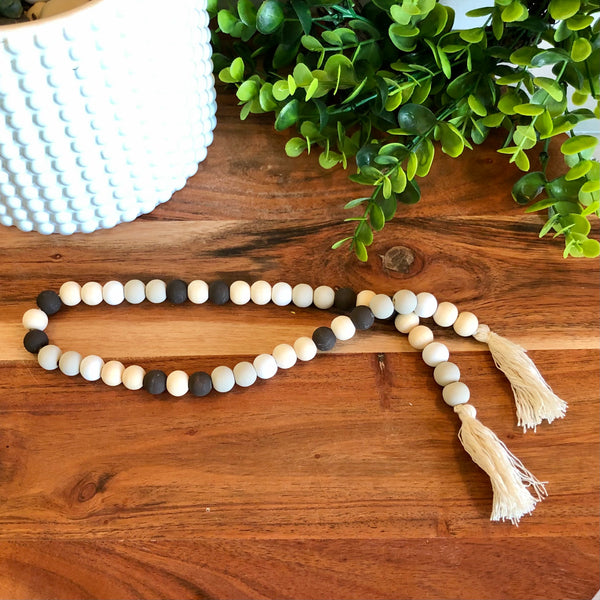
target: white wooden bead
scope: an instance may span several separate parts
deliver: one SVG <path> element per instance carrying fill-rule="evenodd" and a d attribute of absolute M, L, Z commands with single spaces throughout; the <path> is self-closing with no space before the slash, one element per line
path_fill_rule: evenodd
<path fill-rule="evenodd" d="M 58 364 L 61 354 L 61 350 L 57 345 L 48 344 L 39 350 L 37 357 L 38 362 L 41 367 L 46 370 L 54 370 L 58 368 Z"/>
<path fill-rule="evenodd" d="M 205 281 L 201 280 L 192 280 L 188 285 L 188 297 L 191 302 L 195 304 L 203 304 L 208 300 L 209 296 L 209 286 Z"/>
<path fill-rule="evenodd" d="M 356 306 L 369 306 L 371 299 L 376 295 L 374 291 L 370 290 L 361 290 L 357 295 Z"/>
<path fill-rule="evenodd" d="M 100 379 L 102 369 L 104 365 L 104 360 L 100 356 L 94 355 L 88 355 L 81 360 L 79 370 L 82 377 L 88 381 L 96 381 Z"/>
<path fill-rule="evenodd" d="M 433 374 L 434 379 L 438 385 L 443 387 L 460 379 L 460 370 L 458 366 L 451 362 L 442 362 L 435 367 Z"/>
<path fill-rule="evenodd" d="M 136 305 L 142 303 L 146 298 L 145 285 L 142 281 L 137 279 L 133 279 L 128 281 L 124 286 L 124 293 L 125 299 L 128 303 Z"/>
<path fill-rule="evenodd" d="M 418 326 L 420 321 L 418 316 L 414 313 L 410 313 L 406 314 L 398 314 L 395 319 L 394 324 L 396 329 L 401 333 L 408 334 L 414 327 Z"/>
<path fill-rule="evenodd" d="M 473 313 L 469 312 L 460 312 L 453 326 L 455 331 L 459 336 L 464 337 L 468 337 L 473 335 L 477 331 L 479 324 L 477 317 Z"/>
<path fill-rule="evenodd" d="M 103 300 L 103 289 L 101 284 L 97 282 L 87 282 L 82 286 L 81 291 L 81 298 L 83 302 L 87 305 L 92 306 L 96 306 L 100 304 Z"/>
<path fill-rule="evenodd" d="M 279 344 L 273 350 L 272 354 L 279 368 L 286 369 L 290 368 L 296 364 L 298 358 L 294 349 L 291 345 L 287 344 Z"/>
<path fill-rule="evenodd" d="M 166 291 L 166 283 L 162 280 L 157 279 L 153 279 L 147 283 L 145 289 L 146 297 L 148 301 L 154 304 L 158 304 L 164 302 L 167 296 Z"/>
<path fill-rule="evenodd" d="M 232 370 L 228 367 L 224 366 L 218 366 L 212 371 L 211 376 L 213 387 L 217 392 L 224 393 L 229 391 L 235 386 L 235 377 Z"/>
<path fill-rule="evenodd" d="M 275 359 L 272 355 L 268 354 L 260 354 L 254 359 L 253 364 L 259 378 L 264 379 L 268 379 L 272 377 L 276 374 L 278 368 Z"/>
<path fill-rule="evenodd" d="M 410 290 L 403 289 L 396 292 L 392 298 L 395 310 L 402 315 L 406 315 L 414 312 L 417 306 L 417 296 Z"/>
<path fill-rule="evenodd" d="M 59 291 L 59 296 L 62 302 L 67 306 L 75 306 L 81 302 L 81 286 L 77 282 L 69 281 L 62 284 Z"/>
<path fill-rule="evenodd" d="M 180 397 L 186 394 L 189 390 L 189 378 L 187 373 L 182 370 L 174 370 L 167 376 L 166 385 L 167 390 L 173 397 Z"/>
<path fill-rule="evenodd" d="M 124 366 L 121 362 L 114 360 L 106 362 L 102 368 L 101 374 L 101 378 L 103 382 L 107 385 L 112 387 L 120 385 L 122 382 L 122 377 L 124 370 Z"/>
<path fill-rule="evenodd" d="M 422 355 L 423 360 L 428 366 L 435 367 L 439 364 L 448 360 L 449 356 L 449 350 L 445 345 L 439 342 L 432 342 L 423 348 Z"/>
<path fill-rule="evenodd" d="M 235 381 L 239 386 L 244 387 L 248 387 L 252 385 L 257 379 L 257 375 L 256 371 L 254 367 L 251 363 L 246 361 L 242 361 L 234 366 L 233 370 Z"/>
<path fill-rule="evenodd" d="M 428 327 L 423 325 L 417 325 L 416 327 L 412 328 L 408 334 L 408 341 L 411 346 L 416 349 L 421 350 L 425 348 L 429 344 L 433 341 L 434 337 L 432 330 Z"/>
<path fill-rule="evenodd" d="M 270 285 L 268 282 L 261 280 L 254 282 L 251 286 L 251 298 L 252 302 L 258 305 L 264 305 L 268 304 L 271 300 L 272 296 L 272 290 Z"/>
<path fill-rule="evenodd" d="M 442 391 L 442 395 L 445 402 L 450 406 L 455 406 L 459 404 L 463 404 L 468 402 L 470 398 L 470 390 L 463 382 L 458 381 L 447 384 Z"/>
<path fill-rule="evenodd" d="M 295 306 L 302 308 L 308 307 L 312 304 L 313 300 L 313 291 L 312 287 L 307 284 L 300 283 L 293 287 L 292 294 L 292 300 Z"/>
<path fill-rule="evenodd" d="M 38 308 L 32 308 L 27 310 L 24 314 L 22 318 L 22 323 L 25 329 L 31 330 L 32 329 L 42 330 L 41 331 L 45 330 L 47 326 L 49 321 L 48 316 L 45 312 Z"/>
<path fill-rule="evenodd" d="M 285 306 L 289 305 L 292 301 L 292 286 L 285 282 L 279 282 L 274 284 L 272 290 L 272 302 L 278 306 Z"/>
<path fill-rule="evenodd" d="M 122 376 L 122 382 L 125 387 L 130 390 L 140 390 L 143 386 L 143 379 L 145 375 L 145 370 L 141 366 L 137 365 L 131 365 L 124 369 Z"/>
<path fill-rule="evenodd" d="M 356 334 L 356 329 L 352 321 L 347 315 L 341 315 L 334 318 L 331 323 L 330 326 L 333 332 L 337 339 L 341 341 L 345 341 L 350 339 Z"/>
<path fill-rule="evenodd" d="M 311 360 L 316 356 L 317 352 L 317 348 L 314 342 L 311 338 L 303 336 L 299 338 L 294 342 L 293 347 L 298 357 L 302 361 L 307 361 Z"/>
<path fill-rule="evenodd" d="M 104 301 L 108 304 L 114 306 L 121 304 L 124 300 L 124 288 L 123 284 L 117 281 L 110 281 L 104 284 L 102 292 Z"/>
<path fill-rule="evenodd" d="M 390 318 L 394 312 L 394 307 L 392 299 L 387 294 L 377 294 L 370 300 L 369 306 L 375 317 L 375 318 L 384 320 Z"/>
<path fill-rule="evenodd" d="M 233 282 L 230 286 L 230 299 L 234 304 L 239 305 L 243 305 L 247 304 L 250 300 L 251 296 L 250 291 L 250 285 L 246 282 L 241 280 Z"/>
<path fill-rule="evenodd" d="M 79 374 L 79 370 L 82 357 L 78 352 L 74 351 L 67 351 L 62 353 L 59 359 L 58 364 L 60 371 L 66 375 L 70 376 L 74 376 Z"/>
<path fill-rule="evenodd" d="M 314 290 L 313 301 L 316 307 L 320 309 L 326 310 L 332 307 L 334 303 L 335 295 L 334 289 L 329 286 L 322 285 L 318 287 Z"/>
<path fill-rule="evenodd" d="M 449 302 L 441 302 L 438 306 L 433 316 L 433 319 L 435 323 L 442 327 L 449 327 L 453 325 L 456 320 L 458 315 L 458 311 L 457 307 L 453 304 Z"/>
<path fill-rule="evenodd" d="M 428 318 L 432 316 L 436 311 L 438 305 L 437 300 L 434 295 L 428 292 L 422 292 L 417 295 L 417 305 L 414 310 L 415 314 L 421 318 Z"/>

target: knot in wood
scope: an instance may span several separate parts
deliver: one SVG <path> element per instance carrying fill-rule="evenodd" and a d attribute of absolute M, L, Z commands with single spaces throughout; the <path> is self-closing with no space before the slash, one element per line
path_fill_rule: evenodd
<path fill-rule="evenodd" d="M 383 267 L 388 270 L 408 274 L 415 260 L 415 253 L 410 248 L 403 246 L 394 246 L 388 250 L 382 258 Z"/>

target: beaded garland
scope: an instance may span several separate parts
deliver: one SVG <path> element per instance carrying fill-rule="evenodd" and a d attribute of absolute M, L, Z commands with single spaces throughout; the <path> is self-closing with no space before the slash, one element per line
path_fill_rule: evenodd
<path fill-rule="evenodd" d="M 429 292 L 415 293 L 404 288 L 391 296 L 366 290 L 357 293 L 348 286 L 336 289 L 323 285 L 315 288 L 303 283 L 292 286 L 284 281 L 271 285 L 265 281 L 227 283 L 223 279 L 210 282 L 154 279 L 146 283 L 136 279 L 123 284 L 115 280 L 105 283 L 89 282 L 82 285 L 73 281 L 65 282 L 58 291 L 44 290 L 36 297 L 37 308 L 27 309 L 21 322 L 27 331 L 24 337 L 24 348 L 36 355 L 39 365 L 46 370 L 59 370 L 67 376 L 80 375 L 88 381 L 101 380 L 109 386 L 121 385 L 130 390 L 144 389 L 155 396 L 166 392 L 175 398 L 189 394 L 200 398 L 214 391 L 225 394 L 236 386 L 247 387 L 259 380 L 271 379 L 279 369 L 290 369 L 298 361 L 310 361 L 320 352 L 330 351 L 337 343 L 351 339 L 357 331 L 370 329 L 377 320 L 392 321 L 399 332 L 407 335 L 409 344 L 421 353 L 422 360 L 433 369 L 433 379 L 441 387 L 443 401 L 455 410 L 461 421 L 459 439 L 471 457 L 490 477 L 494 494 L 493 520 L 508 519 L 517 524 L 521 516 L 532 511 L 536 503 L 546 495 L 545 486 L 537 480 L 491 431 L 477 420 L 475 408 L 469 404 L 471 390 L 460 379 L 460 368 L 450 360 L 448 346 L 435 340 L 432 329 L 420 321 L 431 318 L 439 327 L 452 327 L 457 335 L 487 343 L 498 367 L 509 378 L 515 396 L 519 426 L 535 428 L 544 419 L 548 421 L 564 416 L 567 404 L 553 393 L 523 349 L 494 333 L 471 312 L 459 310 L 452 302 L 440 302 Z M 198 371 L 189 375 L 181 369 L 168 373 L 155 369 L 147 371 L 139 365 L 126 366 L 116 360 L 105 361 L 97 355 L 82 356 L 74 350 L 63 351 L 51 343 L 45 331 L 50 317 L 66 306 L 128 303 L 139 304 L 145 300 L 157 304 L 167 301 L 176 306 L 185 302 L 241 305 L 252 302 L 258 305 L 274 304 L 280 306 L 293 305 L 304 308 L 312 305 L 323 310 L 333 309 L 342 313 L 334 317 L 328 326 L 317 327 L 310 336 L 300 337 L 291 344 L 279 344 L 272 352 L 258 355 L 252 362 L 242 361 L 232 367 L 221 365 L 209 372 Z"/>

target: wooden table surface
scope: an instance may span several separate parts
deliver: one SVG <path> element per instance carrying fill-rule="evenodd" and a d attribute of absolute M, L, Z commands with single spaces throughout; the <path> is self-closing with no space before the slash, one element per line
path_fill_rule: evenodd
<path fill-rule="evenodd" d="M 509 196 L 516 172 L 490 144 L 457 160 L 439 155 L 432 175 L 422 181 L 423 201 L 407 208 L 377 236 L 366 265 L 344 250 L 330 251 L 331 244 L 348 233 L 343 203 L 365 191 L 349 183 L 343 170 L 320 170 L 315 155 L 291 160 L 282 151 L 287 136 L 274 133 L 269 118 L 252 117 L 241 125 L 232 97 L 221 91 L 215 140 L 197 174 L 171 200 L 137 221 L 96 233 L 46 237 L 5 227 L 0 233 L 0 597 L 5 598 L 321 598 L 590 599 L 599 588 L 599 322 L 598 260 L 562 259 L 562 240 L 537 240 L 542 217 L 524 214 Z M 524 434 L 516 424 L 511 389 L 483 345 L 439 331 L 461 369 L 479 416 L 547 487 L 549 495 L 519 526 L 489 521 L 492 499 L 489 478 L 469 459 L 457 438 L 458 419 L 443 401 L 429 369 L 390 324 L 383 323 L 327 353 L 246 389 L 200 398 L 167 399 L 42 370 L 22 346 L 21 316 L 42 289 L 58 289 L 62 281 L 125 281 L 132 278 L 258 280 L 352 287 L 390 293 L 402 288 L 431 292 L 476 314 L 498 332 L 525 346 L 555 392 L 570 404 L 566 418 Z M 315 309 L 144 304 L 138 307 L 74 307 L 52 318 L 47 332 L 57 346 L 149 368 L 199 370 L 250 359 L 329 323 L 331 316 Z M 381 257 L 399 245 L 415 259 L 392 270 Z"/>

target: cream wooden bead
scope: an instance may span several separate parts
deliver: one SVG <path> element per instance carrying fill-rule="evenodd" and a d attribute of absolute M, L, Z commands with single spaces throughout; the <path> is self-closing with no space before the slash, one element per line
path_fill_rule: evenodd
<path fill-rule="evenodd" d="M 41 331 L 45 330 L 48 325 L 49 320 L 48 316 L 45 312 L 38 308 L 27 309 L 22 318 L 22 323 L 24 328 L 29 330 L 34 329 L 41 330 Z"/>
<path fill-rule="evenodd" d="M 264 379 L 269 379 L 273 377 L 276 373 L 278 368 L 275 359 L 272 355 L 268 354 L 260 354 L 254 359 L 253 364 L 259 378 Z"/>
<path fill-rule="evenodd" d="M 458 315 L 458 311 L 457 307 L 453 304 L 449 302 L 441 302 L 438 306 L 436 311 L 433 316 L 433 319 L 435 323 L 442 327 L 449 327 L 453 325 L 456 320 Z"/>
<path fill-rule="evenodd" d="M 299 338 L 294 342 L 293 347 L 300 361 L 307 361 L 311 360 L 316 356 L 317 352 L 317 348 L 313 340 L 308 337 L 304 336 Z"/>
<path fill-rule="evenodd" d="M 294 349 L 291 345 L 287 344 L 279 344 L 273 350 L 272 354 L 277 364 L 278 368 L 286 369 L 290 368 L 296 364 L 298 358 Z"/>
<path fill-rule="evenodd" d="M 377 294 L 370 300 L 369 306 L 375 318 L 383 320 L 390 318 L 394 313 L 394 306 L 391 298 L 385 294 Z"/>
<path fill-rule="evenodd" d="M 451 383 L 459 381 L 460 377 L 460 370 L 458 366 L 451 362 L 442 362 L 435 367 L 433 374 L 434 379 L 438 385 L 443 387 Z"/>
<path fill-rule="evenodd" d="M 146 298 L 145 285 L 142 281 L 137 279 L 133 279 L 128 281 L 124 286 L 124 293 L 125 299 L 128 303 L 136 305 L 142 303 Z"/>
<path fill-rule="evenodd" d="M 162 280 L 157 279 L 153 279 L 147 283 L 145 289 L 146 297 L 148 301 L 154 304 L 158 304 L 163 302 L 167 299 L 166 288 L 166 283 Z"/>
<path fill-rule="evenodd" d="M 89 355 L 82 358 L 79 369 L 81 376 L 88 381 L 96 381 L 100 379 L 102 369 L 104 365 L 104 360 L 100 356 L 94 355 Z"/>
<path fill-rule="evenodd" d="M 376 295 L 374 291 L 370 290 L 361 290 L 357 295 L 356 306 L 369 306 L 371 299 Z"/>
<path fill-rule="evenodd" d="M 293 287 L 292 294 L 292 301 L 294 305 L 300 308 L 305 308 L 310 306 L 313 302 L 313 291 L 312 287 L 307 284 L 301 283 Z"/>
<path fill-rule="evenodd" d="M 145 370 L 141 366 L 137 365 L 130 365 L 123 370 L 122 377 L 122 382 L 125 387 L 130 390 L 140 390 L 143 386 L 143 379 L 145 375 Z"/>
<path fill-rule="evenodd" d="M 246 361 L 242 361 L 234 366 L 233 371 L 236 384 L 242 387 L 248 387 L 252 385 L 257 379 L 257 375 L 256 371 L 254 367 L 251 362 Z"/>
<path fill-rule="evenodd" d="M 124 288 L 123 284 L 117 281 L 110 281 L 104 284 L 102 291 L 104 301 L 109 305 L 115 306 L 121 304 L 124 300 Z"/>
<path fill-rule="evenodd" d="M 223 366 L 217 366 L 211 373 L 211 378 L 213 387 L 217 392 L 224 393 L 229 391 L 235 386 L 235 377 L 233 371 L 229 367 Z"/>
<path fill-rule="evenodd" d="M 180 397 L 186 394 L 189 390 L 189 378 L 187 373 L 182 370 L 174 370 L 167 376 L 166 385 L 167 390 L 173 397 Z"/>
<path fill-rule="evenodd" d="M 285 306 L 289 305 L 292 301 L 292 286 L 285 282 L 278 282 L 273 285 L 272 292 L 272 302 L 278 306 Z"/>
<path fill-rule="evenodd" d="M 401 315 L 406 315 L 414 312 L 417 306 L 417 296 L 410 290 L 403 289 L 396 292 L 392 299 L 395 310 Z"/>
<path fill-rule="evenodd" d="M 201 280 L 192 280 L 188 285 L 188 298 L 192 303 L 197 304 L 202 304 L 208 301 L 209 295 L 209 286 L 205 281 Z"/>
<path fill-rule="evenodd" d="M 331 323 L 330 326 L 333 332 L 337 339 L 341 341 L 345 341 L 350 339 L 356 334 L 356 329 L 352 321 L 347 315 L 341 315 L 334 318 Z"/>
<path fill-rule="evenodd" d="M 410 345 L 414 348 L 418 350 L 422 350 L 429 344 L 433 342 L 434 336 L 432 331 L 429 327 L 422 325 L 417 325 L 416 327 L 412 328 L 408 334 L 408 341 Z"/>
<path fill-rule="evenodd" d="M 92 306 L 96 306 L 100 304 L 103 300 L 103 288 L 101 284 L 97 282 L 87 282 L 82 286 L 81 291 L 81 298 L 83 302 L 87 305 Z"/>
<path fill-rule="evenodd" d="M 230 286 L 230 299 L 234 304 L 239 305 L 245 305 L 251 300 L 250 286 L 247 282 L 243 281 L 234 281 Z"/>
<path fill-rule="evenodd" d="M 251 286 L 251 298 L 252 302 L 258 305 L 264 305 L 268 304 L 271 300 L 272 296 L 272 290 L 270 285 L 268 282 L 261 280 L 254 282 Z"/>
<path fill-rule="evenodd" d="M 407 334 L 415 327 L 419 325 L 419 318 L 414 312 L 407 314 L 398 314 L 395 319 L 394 324 L 396 329 L 401 333 Z"/>
<path fill-rule="evenodd" d="M 322 285 L 318 287 L 314 290 L 313 299 L 314 304 L 317 308 L 325 310 L 330 308 L 334 305 L 335 293 L 334 289 L 329 286 Z"/>
<path fill-rule="evenodd" d="M 67 351 L 62 353 L 59 359 L 58 364 L 60 371 L 66 375 L 70 376 L 74 376 L 79 374 L 79 370 L 82 357 L 78 352 L 74 351 Z"/>
<path fill-rule="evenodd" d="M 460 312 L 453 326 L 456 333 L 462 337 L 468 337 L 473 335 L 477 331 L 479 324 L 477 317 L 472 312 Z"/>
<path fill-rule="evenodd" d="M 44 369 L 49 371 L 57 369 L 59 361 L 61 354 L 61 350 L 57 345 L 48 344 L 40 349 L 37 355 L 38 364 Z"/>
<path fill-rule="evenodd" d="M 121 362 L 114 360 L 106 362 L 102 368 L 101 374 L 101 378 L 104 383 L 109 386 L 114 387 L 120 385 L 122 382 L 122 377 L 124 370 L 124 366 Z"/>
<path fill-rule="evenodd" d="M 422 292 L 416 295 L 417 301 L 417 305 L 414 310 L 415 314 L 421 318 L 428 318 L 432 316 L 436 311 L 438 305 L 437 300 L 434 295 L 428 292 Z"/>
<path fill-rule="evenodd" d="M 446 345 L 439 342 L 432 342 L 423 348 L 422 355 L 423 360 L 428 366 L 435 367 L 439 364 L 447 361 L 449 357 L 449 351 Z"/>
<path fill-rule="evenodd" d="M 68 306 L 75 306 L 81 302 L 81 286 L 77 282 L 69 281 L 62 284 L 58 294 L 61 299 L 62 303 Z"/>
<path fill-rule="evenodd" d="M 468 402 L 470 398 L 470 390 L 463 382 L 458 381 L 447 384 L 442 391 L 442 395 L 445 402 L 450 406 L 455 406 L 459 404 L 463 404 Z"/>

